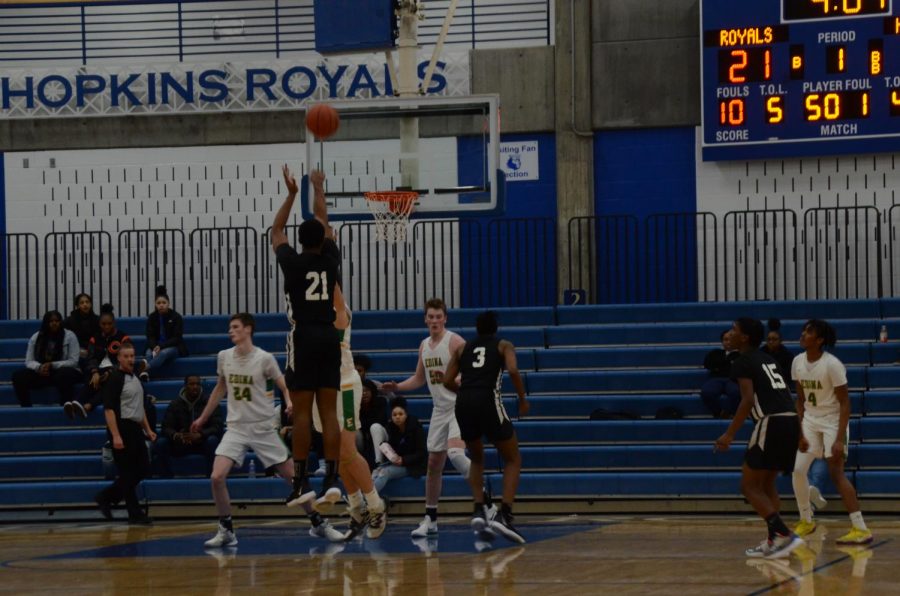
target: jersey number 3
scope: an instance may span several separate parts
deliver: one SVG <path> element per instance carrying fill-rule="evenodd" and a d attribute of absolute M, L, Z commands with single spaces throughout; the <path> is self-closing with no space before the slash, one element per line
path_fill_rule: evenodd
<path fill-rule="evenodd" d="M 763 369 L 770 381 L 773 389 L 786 389 L 787 386 L 783 378 L 779 372 L 776 363 L 764 364 Z"/>
<path fill-rule="evenodd" d="M 305 299 L 312 302 L 329 300 L 327 284 L 327 280 L 326 272 L 307 272 L 306 279 L 310 282 L 305 294 Z"/>
<path fill-rule="evenodd" d="M 474 348 L 473 352 L 476 358 L 472 365 L 473 368 L 480 368 L 484 366 L 485 362 L 486 348 L 484 347 L 478 347 Z"/>

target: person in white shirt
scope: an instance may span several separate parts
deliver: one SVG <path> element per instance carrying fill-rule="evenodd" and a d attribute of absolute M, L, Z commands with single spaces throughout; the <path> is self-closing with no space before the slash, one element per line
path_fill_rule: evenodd
<path fill-rule="evenodd" d="M 294 473 L 292 459 L 278 433 L 279 411 L 274 401 L 274 386 L 278 387 L 284 397 L 289 395 L 285 380 L 273 355 L 253 345 L 252 340 L 256 320 L 248 313 L 237 313 L 229 319 L 229 337 L 235 347 L 219 352 L 217 359 L 217 383 L 202 414 L 191 425 L 192 432 L 199 432 L 227 393 L 229 401 L 226 421 L 227 429 L 217 449 L 211 476 L 212 491 L 219 518 L 217 534 L 205 543 L 206 548 L 236 547 L 238 541 L 233 528 L 230 499 L 226 483 L 227 477 L 233 468 L 242 466 L 248 449 L 252 449 L 264 468 L 274 467 L 278 474 L 288 485 L 292 484 Z M 312 524 L 309 534 L 338 542 L 345 537 L 312 509 L 308 501 L 304 506 Z"/>
<path fill-rule="evenodd" d="M 440 298 L 432 298 L 425 304 L 425 322 L 429 330 L 429 336 L 420 343 L 418 362 L 414 375 L 399 383 L 390 381 L 381 385 L 385 391 L 406 393 L 427 384 L 434 403 L 427 436 L 427 448 L 429 453 L 426 477 L 426 517 L 412 532 L 412 536 L 418 538 L 437 534 L 437 511 L 442 485 L 442 473 L 447 457 L 464 478 L 468 478 L 470 460 L 465 454 L 465 444 L 462 440 L 455 413 L 456 394 L 443 386 L 443 376 L 453 354 L 466 343 L 458 334 L 446 329 L 447 311 L 445 303 Z"/>
<path fill-rule="evenodd" d="M 836 331 L 825 321 L 813 319 L 804 324 L 799 346 L 806 351 L 793 358 L 792 376 L 796 383 L 798 414 L 801 420 L 801 436 L 792 477 L 794 492 L 801 518 L 794 531 L 799 536 L 809 535 L 816 530 L 817 524 L 813 519 L 809 496 L 808 471 L 815 458 L 823 458 L 827 461 L 830 475 L 850 516 L 852 530 L 836 540 L 838 544 L 860 545 L 870 543 L 874 537 L 864 523 L 856 492 L 844 473 L 844 463 L 848 453 L 850 405 L 846 369 L 840 360 L 825 350 L 836 345 Z"/>

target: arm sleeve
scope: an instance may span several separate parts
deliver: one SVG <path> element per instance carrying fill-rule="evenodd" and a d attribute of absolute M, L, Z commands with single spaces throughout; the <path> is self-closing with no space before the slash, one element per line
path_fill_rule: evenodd
<path fill-rule="evenodd" d="M 829 377 L 834 388 L 849 384 L 846 373 L 846 369 L 842 362 L 836 358 L 831 358 L 829 361 L 828 371 Z"/>
<path fill-rule="evenodd" d="M 36 360 L 34 350 L 35 352 L 35 346 L 38 333 L 35 333 L 29 340 L 26 353 L 25 364 L 28 369 L 36 371 L 40 368 L 41 364 Z"/>
<path fill-rule="evenodd" d="M 55 361 L 51 364 L 51 368 L 56 369 L 66 367 L 77 368 L 79 360 L 80 348 L 77 337 L 73 332 L 66 330 L 65 334 L 64 345 L 63 360 Z"/>
<path fill-rule="evenodd" d="M 414 467 L 418 465 L 422 465 L 425 461 L 427 454 L 424 431 L 419 423 L 412 433 L 413 437 L 413 451 L 408 455 L 402 457 L 402 464 L 406 467 Z"/>
<path fill-rule="evenodd" d="M 184 324 L 183 319 L 184 318 L 177 314 L 173 319 L 173 324 L 171 333 L 167 335 L 166 341 L 159 347 L 163 348 L 176 347 L 182 342 Z"/>
<path fill-rule="evenodd" d="M 124 376 L 120 373 L 114 373 L 110 377 L 102 387 L 101 392 L 102 401 L 105 409 L 112 411 L 118 411 L 121 401 L 121 394 L 124 384 Z"/>
<path fill-rule="evenodd" d="M 176 432 L 180 432 L 180 429 L 176 428 L 175 422 L 176 420 L 176 415 L 175 408 L 177 407 L 174 400 L 166 409 L 165 411 L 161 428 L 161 434 L 166 438 L 171 440 Z"/>

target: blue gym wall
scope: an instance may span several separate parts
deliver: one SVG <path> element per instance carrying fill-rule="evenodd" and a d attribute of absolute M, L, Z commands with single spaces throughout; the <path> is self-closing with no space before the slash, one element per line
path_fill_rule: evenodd
<path fill-rule="evenodd" d="M 695 131 L 692 127 L 597 131 L 594 142 L 595 212 L 598 217 L 629 215 L 636 218 L 638 232 L 637 251 L 629 253 L 618 265 L 631 269 L 645 271 L 648 258 L 645 222 L 648 215 L 660 213 L 696 213 Z M 675 259 L 686 250 L 696 253 L 696 238 L 691 225 L 664 238 L 668 246 L 658 246 L 653 253 L 664 257 L 651 265 L 653 269 L 679 267 L 679 287 L 658 287 L 654 279 L 638 279 L 635 301 L 693 301 L 697 299 L 697 280 L 696 259 L 689 259 L 686 267 L 676 264 Z M 598 297 L 624 295 L 603 286 L 618 283 L 614 274 L 600 270 L 604 259 L 598 258 Z M 617 247 L 607 247 L 621 255 L 626 252 L 622 244 L 629 239 L 619 237 Z M 598 245 L 598 256 L 606 248 Z"/>
<path fill-rule="evenodd" d="M 0 240 L 0 277 L 0 320 L 8 318 L 7 292 L 6 249 L 6 212 L 5 189 L 5 168 L 4 153 L 0 152 Z"/>
<path fill-rule="evenodd" d="M 464 232 L 460 239 L 460 294 L 462 307 L 517 306 L 556 304 L 556 257 L 555 253 L 556 203 L 556 143 L 551 133 L 501 135 L 501 142 L 538 141 L 539 180 L 508 182 L 504 212 L 501 224 L 496 216 L 477 216 L 469 218 L 482 229 L 481 242 Z M 461 185 L 481 183 L 480 170 L 483 161 L 482 138 L 460 137 L 458 141 L 459 181 Z"/>

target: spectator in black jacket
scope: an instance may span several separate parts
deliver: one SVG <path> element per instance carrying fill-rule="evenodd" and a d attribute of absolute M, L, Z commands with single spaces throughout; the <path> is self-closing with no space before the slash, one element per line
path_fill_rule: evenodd
<path fill-rule="evenodd" d="M 782 342 L 782 337 L 780 333 L 781 323 L 779 319 L 768 319 L 768 332 L 765 345 L 761 349 L 762 352 L 768 354 L 773 357 L 778 364 L 783 378 L 787 380 L 792 378 L 791 377 L 794 354 L 785 347 Z"/>
<path fill-rule="evenodd" d="M 408 414 L 406 400 L 399 396 L 392 401 L 391 420 L 387 425 L 387 440 L 379 445 L 379 451 L 383 453 L 388 461 L 374 470 L 372 475 L 376 490 L 380 493 L 389 481 L 408 476 L 419 478 L 425 474 L 428 455 L 424 429 L 416 417 Z"/>
<path fill-rule="evenodd" d="M 74 304 L 74 308 L 65 320 L 63 325 L 65 329 L 72 331 L 76 335 L 81 350 L 80 357 L 83 361 L 90 357 L 89 350 L 89 345 L 90 339 L 100 333 L 99 318 L 93 311 L 93 305 L 92 298 L 89 294 L 81 293 L 75 296 Z"/>
<path fill-rule="evenodd" d="M 88 346 L 88 356 L 84 370 L 85 385 L 76 400 L 64 403 L 65 414 L 71 419 L 76 417 L 84 418 L 101 404 L 101 396 L 100 391 L 103 383 L 107 380 L 117 361 L 118 352 L 122 343 L 131 341 L 130 337 L 117 329 L 112 304 L 103 304 L 101 308 L 99 328 L 99 333 L 90 338 Z"/>
<path fill-rule="evenodd" d="M 363 385 L 359 416 L 360 428 L 357 432 L 356 440 L 357 450 L 368 462 L 370 469 L 374 470 L 378 463 L 385 462 L 384 457 L 374 446 L 388 439 L 385 427 L 387 422 L 387 401 L 372 380 L 367 379 L 363 381 Z M 374 441 L 373 436 L 379 439 Z"/>
<path fill-rule="evenodd" d="M 206 459 L 206 476 L 211 473 L 216 451 L 224 431 L 224 421 L 220 408 L 216 409 L 203 427 L 200 432 L 191 432 L 191 424 L 203 413 L 209 399 L 204 395 L 200 377 L 195 375 L 185 377 L 185 383 L 177 398 L 170 403 L 165 413 L 159 438 L 156 444 L 156 452 L 163 476 L 172 477 L 171 458 L 194 454 L 204 455 Z"/>
<path fill-rule="evenodd" d="M 183 339 L 183 318 L 171 307 L 169 298 L 165 286 L 158 286 L 156 289 L 155 310 L 147 316 L 146 333 L 147 344 L 145 357 L 146 361 L 140 376 L 143 381 L 149 380 L 151 372 L 156 370 L 170 360 L 189 355 Z"/>
<path fill-rule="evenodd" d="M 57 311 L 48 311 L 43 318 L 40 330 L 29 339 L 25 360 L 25 367 L 14 372 L 12 376 L 14 391 L 21 407 L 32 407 L 31 390 L 51 386 L 58 388 L 60 405 L 72 400 L 76 385 L 81 382 L 82 374 L 78 367 L 79 349 L 77 338 L 73 332 L 62 327 L 62 315 Z"/>
<path fill-rule="evenodd" d="M 701 399 L 713 417 L 718 418 L 729 418 L 733 416 L 740 401 L 740 392 L 737 383 L 731 379 L 731 364 L 739 356 L 739 352 L 731 348 L 731 330 L 726 330 L 721 335 L 722 348 L 711 350 L 705 357 L 704 366 L 709 372 L 709 377 L 700 389 Z"/>

